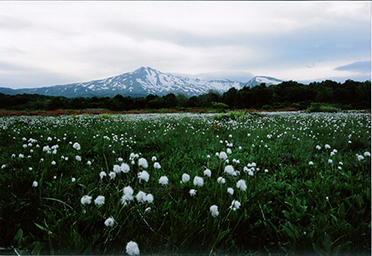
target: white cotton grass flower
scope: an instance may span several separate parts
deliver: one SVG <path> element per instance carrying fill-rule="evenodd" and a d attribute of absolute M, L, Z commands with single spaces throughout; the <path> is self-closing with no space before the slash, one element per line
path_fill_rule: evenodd
<path fill-rule="evenodd" d="M 210 207 L 210 211 L 213 217 L 215 218 L 219 215 L 218 206 L 217 205 L 213 205 Z"/>
<path fill-rule="evenodd" d="M 317 150 L 321 150 L 321 146 L 317 145 L 316 148 Z"/>
<path fill-rule="evenodd" d="M 142 180 L 148 182 L 150 176 L 148 172 L 146 171 L 142 171 L 138 173 L 138 177 L 141 182 Z"/>
<path fill-rule="evenodd" d="M 114 221 L 115 222 L 113 217 L 109 217 L 109 218 L 105 220 L 104 224 L 106 225 L 104 226 L 111 227 L 114 225 Z"/>
<path fill-rule="evenodd" d="M 190 189 L 189 193 L 191 197 L 192 196 L 195 196 L 197 192 L 198 191 L 194 189 Z"/>
<path fill-rule="evenodd" d="M 82 161 L 81 156 L 77 155 L 75 158 L 77 161 L 81 161 L 81 159 Z"/>
<path fill-rule="evenodd" d="M 185 183 L 189 181 L 190 179 L 190 175 L 189 175 L 185 173 L 182 175 L 182 182 Z"/>
<path fill-rule="evenodd" d="M 366 157 L 370 157 L 371 156 L 370 152 L 364 152 L 364 156 Z"/>
<path fill-rule="evenodd" d="M 227 159 L 227 155 L 226 152 L 223 151 L 219 153 L 219 158 L 222 160 L 226 160 Z"/>
<path fill-rule="evenodd" d="M 126 163 L 122 163 L 120 167 L 121 171 L 124 173 L 128 173 L 130 170 L 130 168 L 128 164 Z"/>
<path fill-rule="evenodd" d="M 163 186 L 167 185 L 169 180 L 168 179 L 166 176 L 161 176 L 159 179 L 159 184 L 163 185 Z"/>
<path fill-rule="evenodd" d="M 247 187 L 245 180 L 242 179 L 238 181 L 236 185 L 238 189 L 243 190 L 241 191 L 246 191 Z"/>
<path fill-rule="evenodd" d="M 133 200 L 133 195 L 131 194 L 124 194 L 121 199 L 121 203 L 125 205 L 127 205 L 127 203 Z"/>
<path fill-rule="evenodd" d="M 332 147 L 328 144 L 327 144 L 323 147 L 326 149 L 330 149 Z"/>
<path fill-rule="evenodd" d="M 232 150 L 229 148 L 227 148 L 226 153 L 228 154 L 232 154 Z"/>
<path fill-rule="evenodd" d="M 231 205 L 232 206 L 228 207 L 234 211 L 238 210 L 240 208 L 241 204 L 239 201 L 235 200 L 233 200 Z"/>
<path fill-rule="evenodd" d="M 33 181 L 32 187 L 38 187 L 38 182 L 37 181 Z"/>
<path fill-rule="evenodd" d="M 133 195 L 134 191 L 132 188 L 133 187 L 128 186 L 123 189 L 124 194 Z"/>
<path fill-rule="evenodd" d="M 154 197 L 152 194 L 147 194 L 145 200 L 146 201 L 149 203 L 153 203 Z"/>
<path fill-rule="evenodd" d="M 121 171 L 121 170 L 120 166 L 115 164 L 113 167 L 113 171 L 116 173 L 120 173 Z"/>
<path fill-rule="evenodd" d="M 328 159 L 328 163 L 331 164 L 333 163 L 333 160 L 332 159 Z"/>
<path fill-rule="evenodd" d="M 211 170 L 210 169 L 206 169 L 204 172 L 204 176 L 212 177 L 211 176 Z"/>
<path fill-rule="evenodd" d="M 87 161 L 87 165 L 91 166 L 92 162 L 91 161 Z"/>
<path fill-rule="evenodd" d="M 154 169 L 161 169 L 161 166 L 159 162 L 155 162 L 154 165 Z"/>
<path fill-rule="evenodd" d="M 104 179 L 102 178 L 107 176 L 107 174 L 103 171 L 101 171 L 99 175 L 101 180 Z"/>
<path fill-rule="evenodd" d="M 314 165 L 315 164 L 311 161 L 310 160 L 308 164 L 310 165 Z"/>
<path fill-rule="evenodd" d="M 116 175 L 116 173 L 114 172 L 110 172 L 109 175 L 111 179 L 115 179 Z"/>
<path fill-rule="evenodd" d="M 232 165 L 226 165 L 224 169 L 224 172 L 230 175 L 234 175 L 234 169 Z"/>
<path fill-rule="evenodd" d="M 71 180 L 73 182 L 75 182 L 76 180 L 73 176 Z"/>
<path fill-rule="evenodd" d="M 151 211 L 151 208 L 149 207 L 147 207 L 144 212 L 145 214 Z"/>
<path fill-rule="evenodd" d="M 365 159 L 364 158 L 362 155 L 357 155 L 357 159 L 360 161 Z"/>
<path fill-rule="evenodd" d="M 226 182 L 225 178 L 221 177 L 220 176 L 217 180 L 217 182 L 221 184 L 225 184 Z"/>
<path fill-rule="evenodd" d="M 232 195 L 234 194 L 234 189 L 230 187 L 228 189 L 227 187 L 227 192 Z"/>
<path fill-rule="evenodd" d="M 142 191 L 139 191 L 136 196 L 137 201 L 141 203 L 145 202 L 146 200 L 146 193 Z"/>
<path fill-rule="evenodd" d="M 105 197 L 101 195 L 99 195 L 94 201 L 95 205 L 100 206 L 102 206 L 105 202 Z"/>
<path fill-rule="evenodd" d="M 156 162 L 157 161 L 157 157 L 155 156 L 153 156 L 151 160 L 153 161 L 151 162 Z"/>
<path fill-rule="evenodd" d="M 80 144 L 77 142 L 76 141 L 73 145 L 73 148 L 77 150 L 80 150 L 81 148 Z"/>
<path fill-rule="evenodd" d="M 84 195 L 81 199 L 81 204 L 85 205 L 86 204 L 91 204 L 92 196 Z"/>
<path fill-rule="evenodd" d="M 138 166 L 141 168 L 145 168 L 144 169 L 148 168 L 148 163 L 146 159 L 144 158 L 139 158 L 138 162 Z"/>
<path fill-rule="evenodd" d="M 138 255 L 140 254 L 139 248 L 136 242 L 132 241 L 130 241 L 126 246 L 126 250 L 127 254 L 131 256 Z"/>
<path fill-rule="evenodd" d="M 199 187 L 203 186 L 204 182 L 203 183 L 203 178 L 198 176 L 195 176 L 193 182 L 194 185 L 197 186 L 201 186 Z"/>

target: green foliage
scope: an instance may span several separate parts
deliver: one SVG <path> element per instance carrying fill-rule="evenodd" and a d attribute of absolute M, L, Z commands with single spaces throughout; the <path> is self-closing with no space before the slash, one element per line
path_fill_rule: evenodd
<path fill-rule="evenodd" d="M 341 109 L 334 106 L 328 105 L 330 104 L 315 103 L 311 103 L 310 107 L 306 109 L 307 114 L 308 113 L 315 112 L 328 112 L 333 113 L 341 111 Z"/>
<path fill-rule="evenodd" d="M 369 254 L 371 246 L 370 175 L 371 165 L 369 153 L 371 148 L 370 115 L 357 113 L 299 113 L 264 115 L 243 111 L 225 114 L 209 115 L 176 114 L 172 115 L 95 115 L 44 117 L 16 117 L 0 118 L 0 163 L 2 174 L 0 178 L 0 245 L 13 254 L 15 249 L 19 254 L 125 254 L 125 244 L 130 241 L 136 241 L 142 254 L 180 254 L 184 253 L 237 254 L 299 254 L 303 252 L 333 255 L 353 253 Z M 153 202 L 140 202 L 135 198 L 126 205 L 120 203 L 126 185 L 134 189 L 134 198 L 140 190 L 155 197 Z M 139 181 L 138 174 L 142 170 L 138 165 L 139 156 L 148 160 L 149 182 Z M 119 172 L 113 180 L 108 175 L 114 166 L 125 162 L 131 167 L 128 173 Z M 215 155 L 228 148 L 232 151 L 228 156 L 229 164 Z M 235 177 L 224 172 L 228 164 L 241 173 Z M 193 183 L 194 176 L 204 177 L 204 186 L 196 187 Z M 93 202 L 99 194 L 105 196 L 105 203 L 100 207 Z M 83 205 L 80 201 L 83 195 L 93 196 L 91 204 Z M 211 217 L 210 205 L 218 205 L 219 216 Z M 246 181 L 247 191 L 240 190 L 236 184 L 241 179 Z M 230 207 L 233 200 L 238 200 L 242 205 L 235 212 Z M 159 185 L 159 177 L 166 175 L 169 180 L 168 185 Z M 103 224 L 108 217 L 114 217 L 114 225 L 110 227 Z M 191 180 L 181 184 L 182 173 L 190 174 Z M 154 155 L 162 168 L 156 169 L 151 159 Z M 43 149 L 57 145 L 55 154 Z M 203 175 L 206 168 L 211 169 L 211 177 Z M 217 177 L 225 177 L 226 183 L 217 183 Z M 190 196 L 189 189 L 197 189 L 197 195 Z M 226 193 L 229 186 L 235 190 L 233 195 Z M 140 155 L 131 163 L 131 153 Z M 73 148 L 75 142 L 80 143 L 81 149 Z M 102 170 L 107 176 L 101 179 L 99 175 Z M 33 181 L 39 182 L 37 187 L 32 187 Z"/>

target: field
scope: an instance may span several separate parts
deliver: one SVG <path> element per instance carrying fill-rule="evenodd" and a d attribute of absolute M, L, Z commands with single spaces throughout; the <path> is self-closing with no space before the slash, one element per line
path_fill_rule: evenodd
<path fill-rule="evenodd" d="M 154 114 L 132 115 L 17 116 L 0 118 L 0 231 L 0 253 L 5 254 L 190 254 L 287 254 L 310 253 L 325 255 L 350 254 L 371 254 L 371 121 L 370 114 L 354 113 L 297 113 L 228 115 L 224 114 Z"/>

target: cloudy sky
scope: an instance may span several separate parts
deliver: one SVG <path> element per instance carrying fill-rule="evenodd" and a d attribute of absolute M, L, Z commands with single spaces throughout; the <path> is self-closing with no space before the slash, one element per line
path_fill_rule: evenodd
<path fill-rule="evenodd" d="M 281 80 L 314 81 L 330 79 L 342 82 L 347 79 L 363 81 L 371 78 L 371 2 L 361 2 L 341 1 L 323 2 L 301 1 L 297 2 L 287 1 L 264 2 L 260 1 L 235 1 L 231 2 L 213 1 L 190 2 L 186 1 L 164 1 L 84 2 L 27 2 L 0 2 L 0 87 L 21 88 L 46 86 L 95 80 L 133 71 L 141 67 L 151 67 L 165 73 L 192 75 L 207 79 L 215 77 L 222 78 L 238 79 L 244 82 L 256 75 L 272 76 Z"/>

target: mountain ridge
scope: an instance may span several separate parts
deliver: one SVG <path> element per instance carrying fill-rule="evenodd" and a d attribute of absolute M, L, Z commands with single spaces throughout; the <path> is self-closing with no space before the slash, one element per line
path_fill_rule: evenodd
<path fill-rule="evenodd" d="M 74 83 L 62 85 L 57 85 L 45 87 L 20 89 L 0 88 L 0 93 L 9 94 L 20 94 L 24 93 L 54 96 L 62 96 L 70 98 L 79 97 L 95 97 L 107 96 L 112 97 L 118 94 L 125 96 L 138 97 L 144 97 L 150 94 L 164 96 L 170 93 L 182 93 L 189 97 L 206 93 L 211 90 L 222 93 L 233 87 L 237 89 L 241 89 L 245 86 L 252 87 L 260 84 L 265 81 L 266 85 L 277 84 L 283 81 L 272 77 L 256 76 L 247 82 L 243 82 L 226 79 L 203 80 L 203 79 L 178 76 L 161 72 L 150 67 L 141 67 L 133 71 L 102 79 L 85 82 Z"/>

